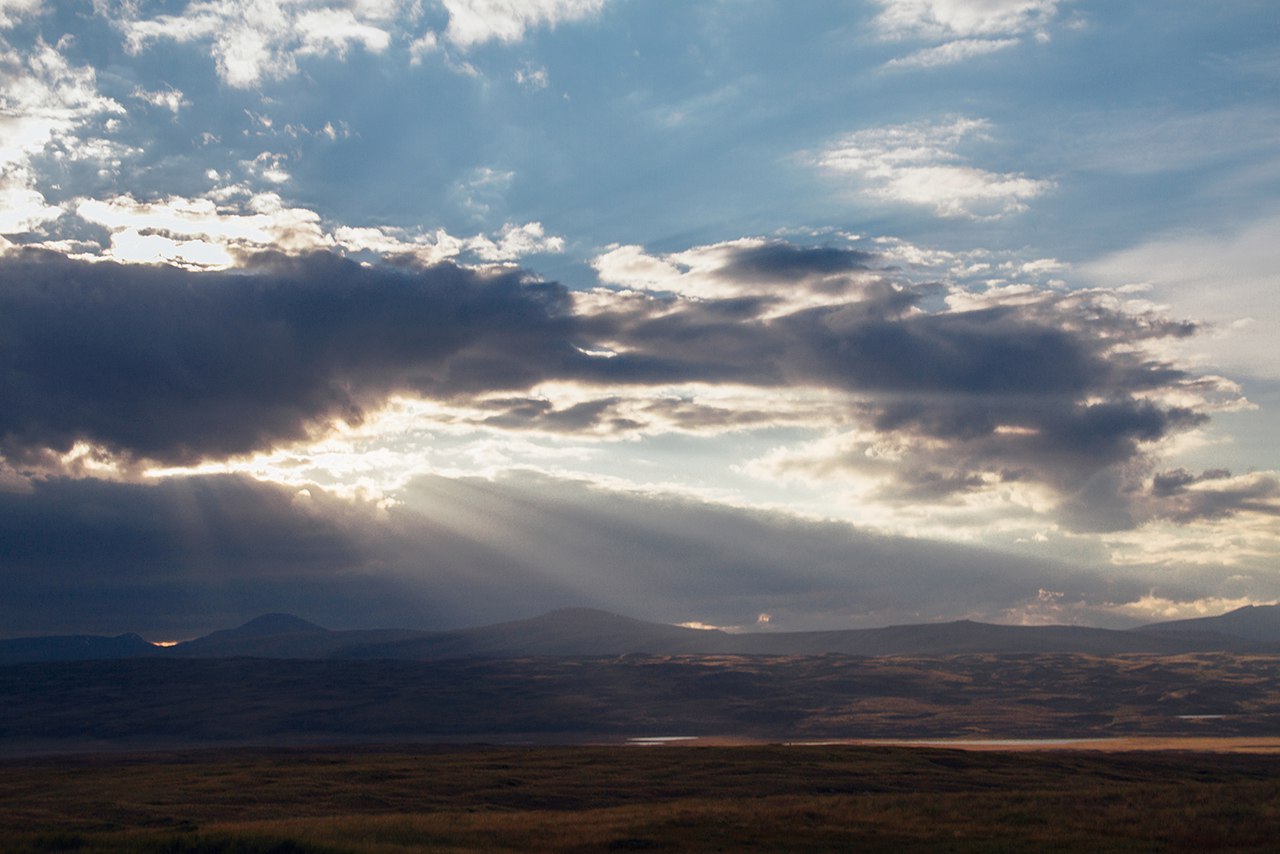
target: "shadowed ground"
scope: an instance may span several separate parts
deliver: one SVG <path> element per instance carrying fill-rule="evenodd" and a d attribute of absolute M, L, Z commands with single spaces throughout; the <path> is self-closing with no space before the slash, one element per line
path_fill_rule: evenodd
<path fill-rule="evenodd" d="M 789 747 L 775 745 L 707 748 L 369 748 L 340 751 L 235 750 L 0 761 L 0 833 L 5 851 L 164 851 L 168 852 L 490 850 L 903 850 L 1271 850 L 1280 831 L 1280 765 L 1264 756 L 1185 753 L 976 753 L 923 748 Z"/>
<path fill-rule="evenodd" d="M 291 661 L 252 659 L 86 661 L 0 666 L 0 755 L 72 749 L 213 744 L 310 744 L 342 741 L 484 740 L 574 743 L 642 736 L 723 736 L 773 740 L 888 738 L 1090 738 L 1128 736 L 1280 736 L 1280 656 L 1205 653 L 1175 656 L 1043 654 L 865 658 L 848 656 L 630 656 L 603 658 L 464 659 L 445 661 Z"/>

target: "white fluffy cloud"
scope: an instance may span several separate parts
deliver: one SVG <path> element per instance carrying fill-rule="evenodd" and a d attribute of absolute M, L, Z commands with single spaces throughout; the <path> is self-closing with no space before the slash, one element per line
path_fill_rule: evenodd
<path fill-rule="evenodd" d="M 9 28 L 15 25 L 19 19 L 43 12 L 43 0 L 0 0 L 0 28 Z"/>
<path fill-rule="evenodd" d="M 514 42 L 521 40 L 528 29 L 541 26 L 553 27 L 560 23 L 580 20 L 596 14 L 603 6 L 605 0 L 441 0 L 449 15 L 449 22 L 444 34 L 445 38 L 458 49 L 466 50 L 489 41 Z"/>
<path fill-rule="evenodd" d="M 440 38 L 461 52 L 491 41 L 510 43 L 520 41 L 530 29 L 585 19 L 599 12 L 605 0 L 439 0 L 449 20 L 441 34 L 419 28 L 424 5 L 417 0 L 192 0 L 174 14 L 141 15 L 135 4 L 121 2 L 112 7 L 129 48 L 137 53 L 156 41 L 169 40 L 181 43 L 207 43 L 221 79 L 236 88 L 252 88 L 265 80 L 286 78 L 296 73 L 298 58 L 310 56 L 344 57 L 348 51 L 356 47 L 372 53 L 383 53 L 395 42 L 405 43 L 412 63 L 440 48 Z M 472 68 L 465 63 L 456 63 L 459 71 Z M 0 22 L 4 21 L 4 6 L 0 6 Z"/>
<path fill-rule="evenodd" d="M 11 168 L 0 173 L 0 235 L 21 233 L 29 231 L 60 216 L 62 212 L 60 208 L 48 204 L 44 196 L 34 188 L 34 177 L 24 168 Z"/>
<path fill-rule="evenodd" d="M 0 234 L 23 233 L 59 217 L 62 209 L 49 204 L 40 187 L 38 171 L 33 165 L 34 159 L 49 152 L 66 161 L 110 159 L 119 153 L 110 142 L 85 130 L 95 122 L 123 114 L 124 107 L 98 93 L 94 69 L 70 65 L 57 46 L 39 41 L 25 51 L 11 50 L 0 53 Z M 38 4 L 10 3 L 0 6 L 0 24 L 6 20 L 6 15 L 35 10 Z"/>
<path fill-rule="evenodd" d="M 76 132 L 92 119 L 106 115 L 118 115 L 126 112 L 121 105 L 98 92 L 95 73 L 92 68 L 72 66 L 55 46 L 40 41 L 25 53 L 11 51 L 0 55 L 0 170 L 25 164 L 29 158 L 51 146 L 61 146 L 73 157 L 78 144 Z"/>
<path fill-rule="evenodd" d="M 541 223 L 507 224 L 494 235 L 477 234 L 468 238 L 453 237 L 443 230 L 421 231 L 383 227 L 326 227 L 318 213 L 306 208 L 289 206 L 276 192 L 252 192 L 242 187 L 222 188 L 204 198 L 171 197 L 154 201 L 140 201 L 126 194 L 105 199 L 80 199 L 74 209 L 79 218 L 108 230 L 110 237 L 103 257 L 133 263 L 166 263 L 196 269 L 222 269 L 233 266 L 246 254 L 269 250 L 293 253 L 328 250 L 412 258 L 426 265 L 468 256 L 483 263 L 510 262 L 531 254 L 561 252 L 564 239 L 546 233 Z"/>
<path fill-rule="evenodd" d="M 141 17 L 131 5 L 122 6 L 118 22 L 132 51 L 140 51 L 154 41 L 208 42 L 220 76 L 229 85 L 242 88 L 255 86 L 265 79 L 286 77 L 296 72 L 296 57 L 312 55 L 342 57 L 354 45 L 371 52 L 381 52 L 389 46 L 398 21 L 412 12 L 413 4 L 398 0 L 361 0 L 357 2 L 325 2 L 321 0 L 199 0 L 187 4 L 178 14 Z"/>
<path fill-rule="evenodd" d="M 956 149 L 968 140 L 983 140 L 991 125 L 982 119 L 954 118 L 943 122 L 890 126 L 857 131 L 836 140 L 812 159 L 819 168 L 856 179 L 867 194 L 883 200 L 932 207 L 939 216 L 980 218 L 995 217 L 1026 210 L 1026 202 L 1053 187 L 1050 181 L 1030 178 L 1019 173 L 992 172 L 968 164 Z"/>

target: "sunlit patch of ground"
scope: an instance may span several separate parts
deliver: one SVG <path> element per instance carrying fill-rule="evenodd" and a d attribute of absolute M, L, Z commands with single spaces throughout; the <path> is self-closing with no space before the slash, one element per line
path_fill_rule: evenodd
<path fill-rule="evenodd" d="M 1144 751 L 1189 751 L 1194 752 L 1267 754 L 1280 753 L 1280 737 L 1176 737 L 1128 737 L 1093 739 L 956 739 L 930 740 L 851 740 L 840 743 L 867 746 L 903 746 L 942 747 L 981 751 L 1030 751 L 1079 750 L 1117 752 Z"/>
<path fill-rule="evenodd" d="M 852 746 L 871 747 L 915 747 L 1008 752 L 1079 750 L 1112 752 L 1159 751 L 1184 751 L 1200 753 L 1226 753 L 1271 754 L 1280 753 L 1280 737 L 1194 737 L 1171 736 L 1159 737 L 987 739 L 966 738 L 950 739 L 823 739 L 788 741 L 784 745 L 798 747 Z M 691 747 L 715 747 L 777 744 L 774 740 L 729 736 L 679 736 L 639 737 L 626 739 L 627 744 L 640 746 Z"/>

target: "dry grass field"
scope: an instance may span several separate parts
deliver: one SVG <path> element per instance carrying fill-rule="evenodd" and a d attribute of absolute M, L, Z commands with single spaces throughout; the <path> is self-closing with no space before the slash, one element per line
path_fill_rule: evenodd
<path fill-rule="evenodd" d="M 711 850 L 1138 851 L 1269 851 L 1280 836 L 1280 763 L 1265 755 L 1170 752 L 971 752 L 930 748 L 754 745 L 731 747 L 495 747 L 224 750 L 5 760 L 0 765 L 0 849 L 15 852 L 306 852 Z"/>

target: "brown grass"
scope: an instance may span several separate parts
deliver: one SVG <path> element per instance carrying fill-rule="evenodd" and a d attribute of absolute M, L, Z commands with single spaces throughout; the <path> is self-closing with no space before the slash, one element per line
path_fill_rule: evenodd
<path fill-rule="evenodd" d="M 190 753 L 11 760 L 0 764 L 0 851 L 151 851 L 182 852 L 664 850 L 1099 850 L 1271 850 L 1280 833 L 1280 767 L 1268 756 L 1199 753 L 975 752 L 921 748 L 753 746 L 708 748 L 528 748 L 195 751 Z"/>

